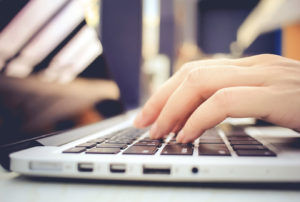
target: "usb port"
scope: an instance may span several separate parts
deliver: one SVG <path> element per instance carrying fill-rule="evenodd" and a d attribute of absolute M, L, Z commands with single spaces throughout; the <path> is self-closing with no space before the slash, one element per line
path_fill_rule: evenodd
<path fill-rule="evenodd" d="M 78 163 L 78 171 L 83 172 L 92 172 L 94 168 L 93 169 L 93 164 L 91 163 Z"/>
<path fill-rule="evenodd" d="M 171 171 L 170 167 L 169 166 L 159 165 L 144 165 L 143 168 L 143 174 L 157 174 L 170 175 Z"/>
<path fill-rule="evenodd" d="M 113 173 L 125 173 L 126 171 L 126 165 L 124 164 L 110 164 L 110 172 Z"/>

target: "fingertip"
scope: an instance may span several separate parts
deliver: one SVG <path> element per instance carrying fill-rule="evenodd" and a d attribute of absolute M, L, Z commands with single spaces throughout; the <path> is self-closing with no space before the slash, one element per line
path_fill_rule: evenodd
<path fill-rule="evenodd" d="M 141 125 L 139 120 L 135 119 L 133 123 L 133 126 L 136 128 L 143 128 L 142 125 Z"/>
<path fill-rule="evenodd" d="M 184 132 L 182 129 L 177 135 L 176 140 L 178 143 L 182 143 L 182 141 L 184 137 Z"/>
<path fill-rule="evenodd" d="M 178 135 L 178 142 L 183 143 L 183 144 L 190 143 L 196 140 L 200 135 L 201 134 L 203 133 L 201 132 L 202 133 L 198 133 L 192 132 L 187 129 L 182 130 L 184 129 L 182 129 Z M 176 140 L 177 142 L 177 139 Z"/>
<path fill-rule="evenodd" d="M 192 141 L 187 138 L 183 138 L 181 141 L 182 144 L 185 144 L 190 142 Z"/>
<path fill-rule="evenodd" d="M 152 122 L 153 116 L 151 114 L 147 113 L 144 112 L 144 111 L 140 111 L 142 112 L 139 112 L 135 119 L 133 124 L 134 124 L 135 127 L 140 128 L 144 128 L 150 125 L 153 121 Z"/>
<path fill-rule="evenodd" d="M 150 138 L 153 139 L 157 139 L 159 135 L 158 134 L 158 127 L 157 123 L 154 123 L 150 130 Z"/>

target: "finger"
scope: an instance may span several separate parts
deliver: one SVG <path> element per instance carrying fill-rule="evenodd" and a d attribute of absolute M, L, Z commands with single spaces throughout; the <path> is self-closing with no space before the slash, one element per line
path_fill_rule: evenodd
<path fill-rule="evenodd" d="M 269 88 L 265 87 L 233 87 L 231 88 L 225 88 L 218 91 L 201 105 L 193 113 L 189 118 L 183 128 L 179 133 L 177 137 L 177 141 L 184 143 L 190 142 L 194 140 L 198 137 L 206 130 L 213 127 L 221 122 L 228 117 L 236 118 L 247 117 L 261 118 L 266 117 L 271 113 L 272 109 L 276 108 L 272 103 L 273 95 Z"/>
<path fill-rule="evenodd" d="M 244 68 L 233 66 L 224 66 L 220 67 L 197 68 L 188 75 L 183 83 L 176 90 L 168 100 L 156 121 L 154 129 L 150 131 L 151 138 L 159 138 L 168 133 L 174 128 L 175 124 L 183 124 L 183 123 L 197 107 L 215 92 L 220 89 L 236 86 L 255 86 L 260 85 L 265 82 L 266 76 L 261 72 L 251 68 Z"/>
<path fill-rule="evenodd" d="M 244 58 L 242 59 L 222 59 L 204 60 L 200 61 L 190 62 L 186 64 L 172 77 L 150 98 L 136 118 L 133 124 L 137 127 L 145 127 L 153 123 L 156 119 L 172 93 L 173 93 L 182 82 L 185 78 L 188 73 L 195 68 L 213 66 L 233 65 L 242 66 L 246 66 L 251 64 L 248 60 Z"/>
<path fill-rule="evenodd" d="M 171 132 L 176 133 L 178 133 L 182 128 L 184 124 L 184 122 L 182 123 L 179 124 L 179 123 L 175 125 L 175 126 L 172 130 Z"/>

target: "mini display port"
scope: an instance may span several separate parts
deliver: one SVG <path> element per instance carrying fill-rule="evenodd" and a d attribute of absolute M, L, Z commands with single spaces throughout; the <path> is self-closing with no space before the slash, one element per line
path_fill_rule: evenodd
<path fill-rule="evenodd" d="M 93 164 L 91 163 L 78 163 L 78 171 L 81 172 L 92 172 L 93 170 Z"/>
<path fill-rule="evenodd" d="M 170 167 L 168 166 L 152 166 L 144 165 L 143 168 L 143 174 L 157 174 L 170 175 L 171 171 Z"/>
<path fill-rule="evenodd" d="M 113 173 L 125 173 L 126 171 L 126 165 L 124 164 L 111 164 L 110 167 L 110 172 Z"/>

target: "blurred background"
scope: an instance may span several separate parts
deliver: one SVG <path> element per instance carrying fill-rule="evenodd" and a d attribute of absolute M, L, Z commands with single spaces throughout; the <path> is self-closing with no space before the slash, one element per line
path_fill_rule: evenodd
<path fill-rule="evenodd" d="M 7 143 L 16 138 L 21 139 L 96 122 L 142 105 L 153 92 L 186 62 L 205 59 L 223 57 L 233 58 L 264 53 L 276 54 L 300 60 L 300 25 L 299 0 L 249 0 L 245 1 L 235 0 L 76 0 L 0 0 L 0 144 Z"/>

